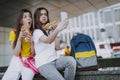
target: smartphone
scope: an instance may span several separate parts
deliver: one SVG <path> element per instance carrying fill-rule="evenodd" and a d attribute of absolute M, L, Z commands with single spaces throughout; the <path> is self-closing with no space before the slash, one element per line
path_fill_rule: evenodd
<path fill-rule="evenodd" d="M 61 12 L 61 21 L 62 21 L 68 18 L 67 13 L 68 12 Z"/>

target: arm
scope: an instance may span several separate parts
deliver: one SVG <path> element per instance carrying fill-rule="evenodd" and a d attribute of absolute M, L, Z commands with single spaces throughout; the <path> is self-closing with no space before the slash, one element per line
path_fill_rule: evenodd
<path fill-rule="evenodd" d="M 21 38 L 19 36 L 15 47 L 13 50 L 15 56 L 19 56 L 19 54 L 21 51 Z"/>
<path fill-rule="evenodd" d="M 11 32 L 10 30 L 9 39 L 9 40 L 11 44 L 13 51 L 14 55 L 17 56 L 18 56 L 20 52 L 19 49 L 20 47 L 21 49 L 20 45 L 21 47 L 21 41 L 19 37 L 18 40 L 16 44 L 16 48 L 17 49 L 13 48 L 13 44 L 15 40 L 16 36 L 16 30 L 12 30 Z M 19 46 L 18 47 L 18 45 L 19 45 Z"/>
<path fill-rule="evenodd" d="M 62 48 L 60 46 L 60 42 L 56 37 L 55 42 L 55 50 L 61 50 Z"/>
<path fill-rule="evenodd" d="M 49 35 L 48 37 L 44 35 L 38 39 L 41 41 L 46 43 L 50 43 L 49 44 L 53 42 L 57 36 L 59 32 L 66 28 L 68 24 L 68 20 L 63 20 L 65 21 L 60 22 L 56 28 L 55 29 L 50 36 Z"/>
<path fill-rule="evenodd" d="M 35 51 L 34 46 L 34 42 L 32 40 L 31 45 L 31 53 L 34 58 L 35 55 Z"/>
<path fill-rule="evenodd" d="M 24 30 L 21 30 L 17 40 L 15 48 L 13 50 L 15 56 L 19 56 L 19 54 L 21 51 L 21 41 L 22 37 L 25 37 L 25 33 Z"/>
<path fill-rule="evenodd" d="M 35 57 L 33 56 L 35 56 L 35 52 L 33 39 L 32 35 L 30 33 L 26 33 L 26 39 L 29 43 L 30 41 L 31 46 L 30 44 L 31 51 L 29 52 L 31 52 L 31 56 Z"/>
<path fill-rule="evenodd" d="M 60 31 L 56 30 L 54 30 L 52 34 L 48 36 L 45 35 L 41 36 L 39 40 L 45 43 L 47 43 L 51 44 L 55 39 Z"/>

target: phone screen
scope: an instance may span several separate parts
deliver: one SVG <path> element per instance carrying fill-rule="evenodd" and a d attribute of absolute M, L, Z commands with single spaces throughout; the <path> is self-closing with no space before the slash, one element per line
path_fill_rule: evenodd
<path fill-rule="evenodd" d="M 65 12 L 61 12 L 61 21 L 62 21 L 68 18 L 67 13 Z"/>

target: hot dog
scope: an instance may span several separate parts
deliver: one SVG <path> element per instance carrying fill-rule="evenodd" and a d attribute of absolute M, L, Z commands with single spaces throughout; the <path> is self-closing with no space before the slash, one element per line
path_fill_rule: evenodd
<path fill-rule="evenodd" d="M 49 23 L 48 23 L 42 28 L 45 30 L 51 29 L 51 26 L 59 24 L 56 22 L 58 21 L 54 21 Z"/>

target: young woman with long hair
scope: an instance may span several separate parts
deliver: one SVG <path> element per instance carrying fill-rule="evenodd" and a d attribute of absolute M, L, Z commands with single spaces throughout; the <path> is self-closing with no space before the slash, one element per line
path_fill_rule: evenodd
<path fill-rule="evenodd" d="M 56 24 L 51 25 L 49 28 L 49 30 L 45 29 L 44 28 L 45 25 L 50 22 L 49 18 L 49 14 L 47 9 L 42 7 L 37 9 L 36 10 L 34 13 L 34 23 L 35 29 L 33 33 L 34 46 L 36 55 L 35 57 L 36 65 L 37 66 L 39 71 L 40 71 L 40 74 L 46 78 L 48 80 L 74 80 L 76 69 L 76 62 L 73 57 L 69 56 L 65 57 L 61 57 L 57 55 L 56 50 L 59 50 L 60 48 L 59 41 L 58 43 L 57 37 L 58 33 L 67 27 L 68 23 L 68 20 L 65 20 L 56 25 Z M 64 71 L 64 77 L 58 72 L 60 71 Z"/>
<path fill-rule="evenodd" d="M 21 75 L 22 80 L 33 80 L 34 73 L 33 72 L 31 69 L 24 66 L 20 59 L 20 55 L 23 59 L 24 61 L 27 58 L 35 55 L 34 50 L 34 46 L 32 37 L 33 27 L 32 15 L 30 11 L 26 9 L 22 9 L 19 14 L 17 20 L 17 25 L 16 29 L 10 32 L 10 34 L 9 39 L 12 44 L 13 54 L 14 52 L 14 54 L 10 63 L 7 70 L 6 71 L 2 79 L 3 80 L 19 80 L 19 79 Z"/>

